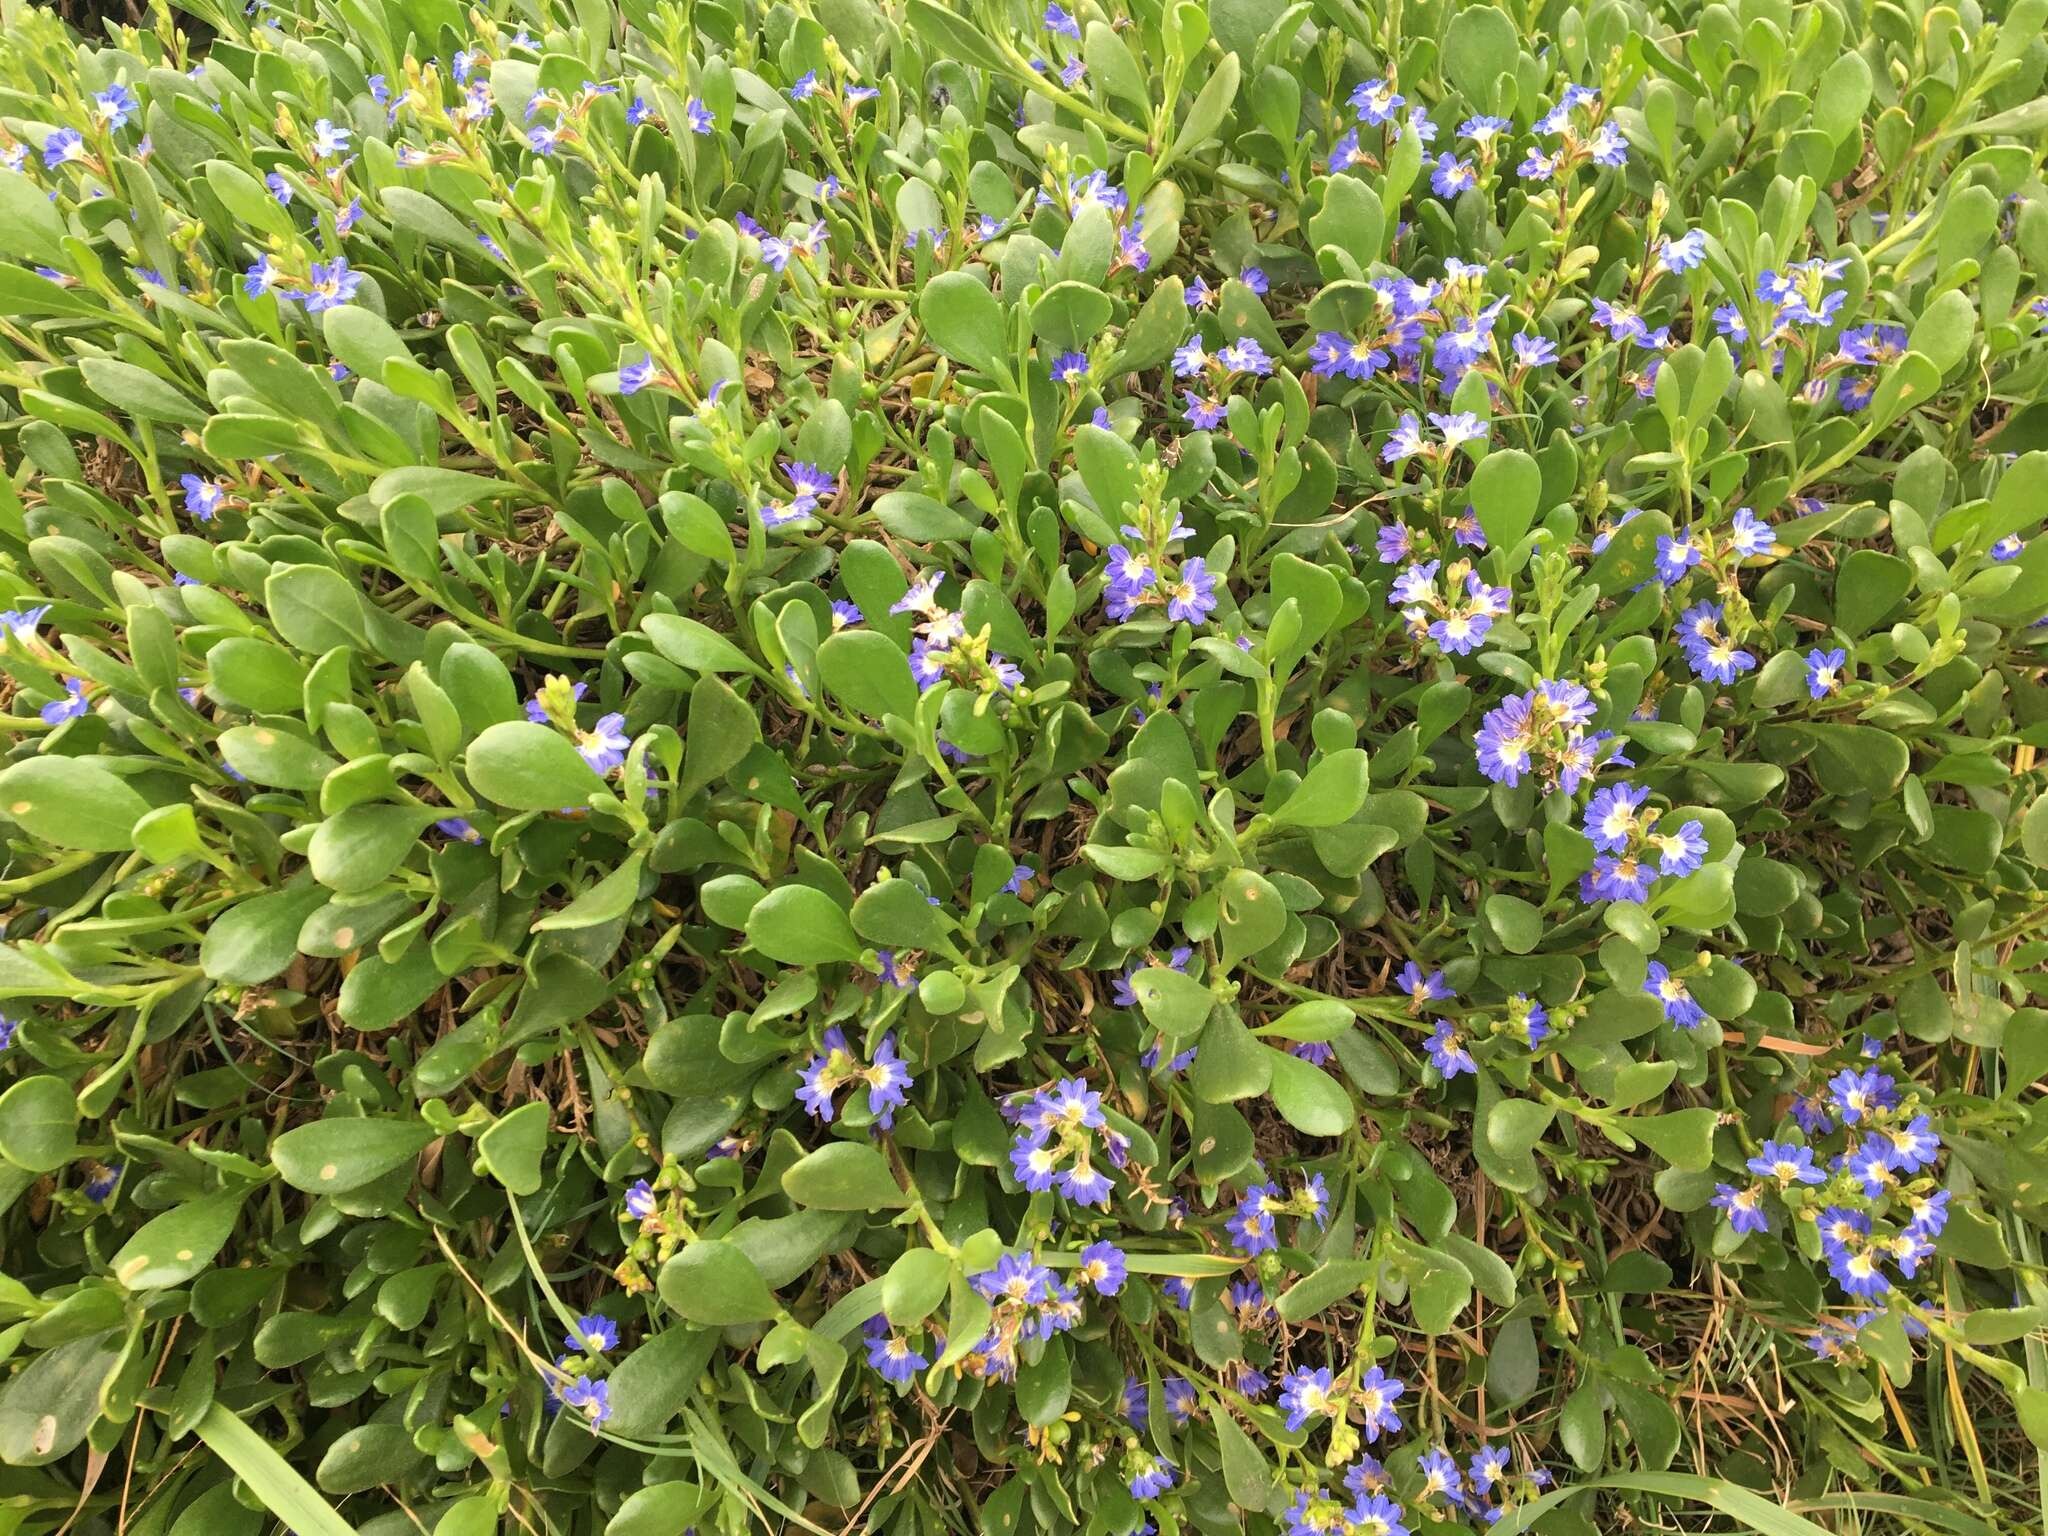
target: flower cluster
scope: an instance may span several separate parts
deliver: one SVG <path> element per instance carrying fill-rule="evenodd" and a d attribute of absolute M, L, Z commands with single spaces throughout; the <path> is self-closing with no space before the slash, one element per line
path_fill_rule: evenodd
<path fill-rule="evenodd" d="M 1688 819 L 1671 832 L 1656 830 L 1663 813 L 1648 803 L 1649 789 L 1622 782 L 1597 790 L 1586 804 L 1581 827 L 1596 853 L 1591 868 L 1580 878 L 1580 900 L 1589 904 L 1604 900 L 1647 901 L 1656 879 L 1691 875 L 1703 865 L 1709 845 L 1701 821 Z"/>
<path fill-rule="evenodd" d="M 836 1095 L 847 1086 L 866 1085 L 866 1108 L 878 1130 L 891 1129 L 895 1110 L 907 1104 L 907 1094 L 915 1081 L 903 1060 L 896 1054 L 893 1034 L 884 1034 L 874 1050 L 872 1062 L 865 1062 L 853 1051 L 842 1029 L 836 1025 L 826 1028 L 822 1038 L 823 1050 L 810 1058 L 803 1067 L 796 1098 L 815 1119 L 828 1124 L 834 1120 Z"/>
<path fill-rule="evenodd" d="M 1018 1183 L 1035 1194 L 1055 1189 L 1078 1205 L 1108 1207 L 1114 1185 L 1108 1173 L 1094 1165 L 1099 1137 L 1101 1154 L 1112 1167 L 1123 1168 L 1128 1156 L 1128 1139 L 1109 1126 L 1103 1111 L 1101 1095 L 1079 1078 L 1066 1080 L 1037 1094 L 1012 1098 L 1004 1104 L 1003 1113 L 1018 1126 L 1009 1159 Z"/>

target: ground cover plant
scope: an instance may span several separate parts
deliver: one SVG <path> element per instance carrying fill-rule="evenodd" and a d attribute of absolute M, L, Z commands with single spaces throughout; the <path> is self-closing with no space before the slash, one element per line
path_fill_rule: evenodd
<path fill-rule="evenodd" d="M 0 69 L 0 1531 L 228 1535 L 1128 1532 L 2026 1531 L 2048 1514 L 2048 1012 L 2048 685 L 2048 2 L 1023 0 L 199 1 L 141 28 L 9 5 Z"/>

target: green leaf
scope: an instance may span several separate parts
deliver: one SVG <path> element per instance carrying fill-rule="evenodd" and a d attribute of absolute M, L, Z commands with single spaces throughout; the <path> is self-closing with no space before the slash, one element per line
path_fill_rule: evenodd
<path fill-rule="evenodd" d="M 1135 972 L 1130 979 L 1130 987 L 1148 1021 L 1171 1039 L 1181 1039 L 1202 1030 L 1216 1001 L 1215 995 L 1207 986 L 1182 972 L 1153 964 Z"/>
<path fill-rule="evenodd" d="M 1034 333 L 1059 350 L 1086 350 L 1109 325 L 1113 309 L 1109 298 L 1093 285 L 1076 281 L 1063 281 L 1046 290 L 1032 308 L 1031 321 Z M 1091 33 L 1101 26 L 1091 24 Z"/>
<path fill-rule="evenodd" d="M 771 891 L 749 912 L 745 931 L 749 943 L 768 957 L 793 966 L 857 960 L 861 949 L 845 911 L 831 897 L 808 885 L 783 885 Z"/>
<path fill-rule="evenodd" d="M 1318 998 L 1297 1003 L 1278 1018 L 1256 1029 L 1254 1033 L 1260 1037 L 1273 1036 L 1299 1042 L 1327 1042 L 1352 1032 L 1356 1024 L 1356 1015 L 1348 1004 L 1333 998 Z"/>
<path fill-rule="evenodd" d="M 1542 937 L 1543 917 L 1540 909 L 1522 898 L 1500 892 L 1485 899 L 1484 908 L 1488 922 L 1506 950 L 1515 955 L 1527 954 L 1536 948 Z"/>
<path fill-rule="evenodd" d="M 1850 551 L 1837 574 L 1835 589 L 1835 624 L 1849 635 L 1860 636 L 1893 612 L 1911 588 L 1913 580 L 1912 566 L 1903 558 L 1866 548 Z"/>
<path fill-rule="evenodd" d="M 1518 449 L 1497 449 L 1490 452 L 1474 473 L 1467 493 L 1491 549 L 1511 550 L 1535 522 L 1543 478 L 1535 460 Z M 1480 14 L 1500 15 L 1489 8 L 1481 8 Z"/>
<path fill-rule="evenodd" d="M 135 824 L 150 807 L 124 780 L 92 758 L 43 756 L 28 758 L 0 772 L 0 814 L 14 821 L 27 835 L 60 848 L 97 852 L 125 851 L 133 846 Z"/>
<path fill-rule="evenodd" d="M 636 851 L 601 880 L 582 892 L 569 904 L 536 920 L 532 926 L 534 932 L 557 932 L 578 930 L 616 921 L 629 914 L 638 898 L 646 854 Z"/>
<path fill-rule="evenodd" d="M 985 284 L 964 271 L 938 274 L 927 283 L 918 301 L 918 317 L 930 342 L 953 361 L 1005 382 L 1009 378 L 1007 329 L 1001 305 Z"/>
<path fill-rule="evenodd" d="M 515 1195 L 526 1196 L 538 1192 L 542 1186 L 542 1163 L 551 1116 L 549 1104 L 537 1100 L 524 1104 L 499 1118 L 479 1135 L 476 1146 L 483 1166 L 498 1182 Z"/>
<path fill-rule="evenodd" d="M 699 678 L 691 692 L 685 736 L 683 770 L 678 782 L 677 799 L 686 799 L 717 781 L 739 764 L 752 749 L 759 736 L 759 714 L 718 676 L 707 674 Z"/>
<path fill-rule="evenodd" d="M 914 1197 L 900 1186 L 881 1151 L 864 1142 L 838 1141 L 805 1155 L 784 1172 L 781 1182 L 784 1193 L 799 1205 L 828 1211 L 866 1211 L 906 1207 Z"/>
<path fill-rule="evenodd" d="M 1443 69 L 1467 100 L 1489 112 L 1499 109 L 1501 81 L 1514 79 L 1520 55 L 1519 36 L 1514 23 L 1495 7 L 1466 5 L 1456 9 L 1444 36 Z"/>
<path fill-rule="evenodd" d="M 818 648 L 817 663 L 823 683 L 840 702 L 857 713 L 878 719 L 891 712 L 908 720 L 916 716 L 919 693 L 904 651 L 889 637 L 873 630 L 849 629 L 829 636 Z"/>
<path fill-rule="evenodd" d="M 1226 54 L 1212 71 L 1182 122 L 1173 142 L 1169 159 L 1178 159 L 1201 145 L 1220 129 L 1229 113 L 1240 83 L 1241 67 L 1237 55 L 1233 52 Z"/>
<path fill-rule="evenodd" d="M 890 1322 L 900 1328 L 914 1326 L 935 1310 L 946 1297 L 954 1265 L 946 1255 L 930 1248 L 912 1248 L 903 1253 L 889 1268 L 882 1281 L 883 1310 Z"/>
<path fill-rule="evenodd" d="M 1351 1129 L 1356 1119 L 1350 1095 L 1328 1071 L 1285 1052 L 1264 1046 L 1271 1070 L 1270 1094 L 1276 1107 L 1289 1124 L 1306 1134 L 1327 1137 L 1341 1136 Z"/>
<path fill-rule="evenodd" d="M 346 1193 L 412 1161 L 437 1135 L 420 1121 L 334 1117 L 304 1124 L 281 1134 L 271 1144 L 271 1159 L 287 1183 L 298 1189 L 317 1194 Z"/>
<path fill-rule="evenodd" d="M 1525 1154 L 1539 1141 L 1554 1119 L 1556 1110 L 1548 1105 L 1525 1099 L 1503 1098 L 1493 1105 L 1485 1120 L 1485 1135 L 1489 1145 L 1504 1156 L 1512 1158 Z"/>
<path fill-rule="evenodd" d="M 1277 810 L 1267 812 L 1274 825 L 1317 828 L 1333 826 L 1348 820 L 1363 807 L 1368 788 L 1368 755 L 1363 748 L 1350 747 L 1326 755 L 1312 766 L 1297 788 Z"/>
<path fill-rule="evenodd" d="M 760 673 L 756 664 L 726 636 L 695 620 L 675 615 L 653 614 L 644 619 L 641 626 L 663 657 L 694 673 Z"/>
<path fill-rule="evenodd" d="M 313 877 L 330 890 L 348 894 L 366 891 L 386 880 L 418 846 L 418 833 L 435 818 L 434 808 L 412 808 L 378 803 L 352 806 L 318 825 L 306 850 Z"/>
<path fill-rule="evenodd" d="M 297 953 L 297 937 L 307 918 L 331 900 L 329 890 L 309 881 L 289 889 L 269 892 L 242 902 L 215 917 L 208 925 L 199 951 L 200 967 L 209 978 L 245 987 L 260 985 L 285 971 Z"/>
<path fill-rule="evenodd" d="M 933 58 L 965 62 L 997 74 L 1008 73 L 1005 60 L 977 25 L 934 0 L 906 0 L 906 17 L 912 29 L 934 47 Z"/>
<path fill-rule="evenodd" d="M 1712 1139 L 1717 1120 L 1716 1112 L 1707 1108 L 1694 1108 L 1648 1117 L 1632 1117 L 1615 1122 L 1626 1133 L 1656 1152 L 1675 1168 L 1690 1172 L 1703 1171 L 1712 1163 Z"/>
<path fill-rule="evenodd" d="M 48 265 L 64 269 L 70 265 L 61 245 L 65 226 L 48 191 L 19 171 L 0 171 L 0 254 L 36 265 Z"/>
<path fill-rule="evenodd" d="M 1428 1268 L 1410 1281 L 1410 1307 L 1419 1328 L 1431 1336 L 1447 1333 L 1455 1326 L 1458 1316 L 1470 1305 L 1472 1294 L 1472 1279 L 1461 1265 L 1432 1258 Z"/>
<path fill-rule="evenodd" d="M 55 1076 L 40 1074 L 22 1078 L 0 1095 L 0 1154 L 13 1164 L 34 1173 L 47 1173 L 62 1167 L 77 1155 L 76 1134 L 80 1112 L 72 1087 Z"/>
<path fill-rule="evenodd" d="M 1281 1318 L 1289 1324 L 1299 1324 L 1358 1291 L 1372 1276 L 1376 1265 L 1365 1259 L 1342 1258 L 1326 1263 L 1282 1292 L 1275 1304 Z"/>
<path fill-rule="evenodd" d="M 1223 967 L 1227 972 L 1245 958 L 1260 953 L 1286 930 L 1287 911 L 1280 893 L 1270 882 L 1254 871 L 1240 868 L 1227 873 L 1217 888 L 1219 921 L 1223 939 Z"/>
<path fill-rule="evenodd" d="M 1064 1413 L 1071 1398 L 1072 1368 L 1068 1349 L 1063 1339 L 1053 1338 L 1037 1361 L 1021 1365 L 1014 1391 L 1017 1410 L 1029 1426 L 1040 1427 L 1053 1423 Z"/>
<path fill-rule="evenodd" d="M 410 1431 L 402 1422 L 374 1421 L 348 1428 L 326 1448 L 314 1475 L 319 1488 L 330 1493 L 349 1495 L 403 1480 L 427 1460 L 415 1446 Z"/>
<path fill-rule="evenodd" d="M 1309 239 L 1315 247 L 1330 245 L 1350 254 L 1363 268 L 1377 259 L 1384 236 L 1384 216 L 1377 196 L 1364 182 L 1348 174 L 1333 174 L 1325 182 L 1321 207 L 1309 222 Z"/>
<path fill-rule="evenodd" d="M 907 878 L 890 878 L 873 884 L 856 899 L 850 916 L 854 930 L 861 937 L 877 945 L 898 949 L 927 949 L 939 943 L 943 932 L 935 910 L 922 887 Z"/>
<path fill-rule="evenodd" d="M 1232 1503 L 1245 1510 L 1263 1510 L 1271 1499 L 1273 1472 L 1268 1462 L 1250 1438 L 1228 1413 L 1218 1412 L 1213 1415 L 1217 1430 L 1225 1486 Z"/>
<path fill-rule="evenodd" d="M 1951 288 L 1935 299 L 1913 325 L 1908 349 L 1925 357 L 1942 376 L 1952 372 L 1963 359 L 1976 328 L 1977 317 L 1975 305 L 1961 289 Z"/>
<path fill-rule="evenodd" d="M 175 1206 L 146 1222 L 108 1262 L 115 1279 L 129 1291 L 144 1291 L 184 1285 L 208 1268 L 232 1234 L 247 1191 L 225 1190 Z"/>
<path fill-rule="evenodd" d="M 1251 1036 L 1232 1006 L 1216 1007 L 1200 1037 L 1189 1083 L 1198 1099 L 1209 1104 L 1222 1104 L 1264 1094 L 1272 1084 L 1276 1053 Z M 1164 1049 L 1171 1050 L 1179 1044 L 1175 1038 Z"/>
<path fill-rule="evenodd" d="M 101 1417 L 100 1395 L 124 1357 L 124 1329 L 110 1329 L 63 1341 L 32 1359 L 0 1389 L 0 1461 L 12 1467 L 44 1466 L 69 1455 Z"/>
<path fill-rule="evenodd" d="M 690 1322 L 719 1327 L 767 1320 L 778 1315 L 780 1307 L 755 1265 L 729 1241 L 713 1239 L 689 1243 L 663 1266 L 658 1277 L 658 1291 L 665 1302 Z"/>
<path fill-rule="evenodd" d="M 302 652 L 318 655 L 342 646 L 370 649 L 356 587 L 338 572 L 324 565 L 301 564 L 273 568 L 264 585 L 265 606 L 280 636 Z"/>
<path fill-rule="evenodd" d="M 329 773 L 341 764 L 303 737 L 266 726 L 234 726 L 221 733 L 216 742 L 224 761 L 247 780 L 258 785 L 303 791 L 317 791 Z"/>
<path fill-rule="evenodd" d="M 522 720 L 497 723 L 486 729 L 469 745 L 464 758 L 466 775 L 477 792 L 494 803 L 518 811 L 554 810 L 587 804 L 591 796 L 604 791 L 604 784 L 563 734 L 554 728 Z"/>
<path fill-rule="evenodd" d="M 90 390 L 116 409 L 130 416 L 195 428 L 204 428 L 211 414 L 170 382 L 142 368 L 110 357 L 88 357 L 80 359 L 79 370 Z"/>

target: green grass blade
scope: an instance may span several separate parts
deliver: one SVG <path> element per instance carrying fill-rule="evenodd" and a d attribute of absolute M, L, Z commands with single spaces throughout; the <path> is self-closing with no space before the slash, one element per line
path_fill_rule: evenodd
<path fill-rule="evenodd" d="M 260 1436 L 216 1401 L 195 1426 L 198 1435 L 296 1536 L 356 1536 L 356 1532 L 319 1493 L 282 1459 Z"/>

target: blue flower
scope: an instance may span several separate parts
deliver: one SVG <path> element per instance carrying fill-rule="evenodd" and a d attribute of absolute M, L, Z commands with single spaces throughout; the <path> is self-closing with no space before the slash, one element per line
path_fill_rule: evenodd
<path fill-rule="evenodd" d="M 1601 900 L 1627 900 L 1639 903 L 1648 900 L 1653 874 L 1635 854 L 1597 855 L 1592 869 L 1581 878 L 1580 899 L 1588 903 Z"/>
<path fill-rule="evenodd" d="M 61 128 L 50 133 L 43 143 L 43 156 L 46 169 L 54 169 L 67 162 L 80 161 L 87 157 L 81 133 L 73 129 Z"/>
<path fill-rule="evenodd" d="M 124 84 L 118 83 L 95 94 L 93 100 L 93 115 L 110 130 L 117 130 L 125 126 L 132 114 L 140 110 L 140 103 L 132 91 Z"/>
<path fill-rule="evenodd" d="M 1729 530 L 1729 545 L 1741 558 L 1756 558 L 1771 555 L 1776 549 L 1775 535 L 1769 524 L 1758 518 L 1750 507 L 1737 508 Z"/>
<path fill-rule="evenodd" d="M 338 126 L 325 117 L 315 121 L 312 149 L 315 156 L 323 158 L 345 152 L 350 146 L 352 130 Z"/>
<path fill-rule="evenodd" d="M 1049 4 L 1044 12 L 1043 25 L 1047 31 L 1079 41 L 1081 37 L 1081 29 L 1077 19 L 1057 4 Z"/>
<path fill-rule="evenodd" d="M 1366 338 L 1351 338 L 1334 331 L 1325 331 L 1318 334 L 1311 346 L 1309 354 L 1313 372 L 1323 378 L 1369 379 L 1389 362 L 1388 354 Z"/>
<path fill-rule="evenodd" d="M 624 734 L 625 716 L 619 712 L 610 712 L 600 717 L 591 729 L 575 731 L 577 750 L 591 770 L 601 776 L 607 776 L 623 764 L 632 740 Z"/>
<path fill-rule="evenodd" d="M 1707 849 L 1707 843 L 1702 823 L 1696 819 L 1689 819 L 1673 833 L 1651 832 L 1645 838 L 1646 845 L 1658 853 L 1658 874 L 1668 877 L 1681 877 L 1693 873 L 1702 866 Z"/>
<path fill-rule="evenodd" d="M 1695 229 L 1677 237 L 1659 239 L 1655 263 L 1670 272 L 1680 275 L 1701 265 L 1705 258 L 1705 236 L 1703 231 Z"/>
<path fill-rule="evenodd" d="M 1382 1433 L 1390 1435 L 1399 1430 L 1402 1422 L 1392 1405 L 1407 1391 L 1404 1382 L 1385 1375 L 1381 1368 L 1375 1365 L 1364 1372 L 1350 1396 L 1361 1412 L 1360 1430 L 1367 1443 L 1375 1442 Z"/>
<path fill-rule="evenodd" d="M 1681 1029 L 1695 1029 L 1708 1018 L 1705 1010 L 1692 997 L 1683 980 L 1673 974 L 1661 961 L 1650 961 L 1642 990 L 1659 1001 L 1668 1022 Z"/>
<path fill-rule="evenodd" d="M 1154 1455 L 1141 1469 L 1129 1479 L 1128 1488 L 1133 1499 L 1144 1500 L 1153 1498 L 1171 1488 L 1175 1481 L 1175 1470 L 1165 1458 Z"/>
<path fill-rule="evenodd" d="M 66 693 L 57 700 L 42 707 L 39 713 L 42 720 L 53 727 L 84 715 L 89 710 L 89 703 L 85 696 L 83 681 L 75 677 L 62 679 Z"/>
<path fill-rule="evenodd" d="M 124 1165 L 118 1162 L 110 1165 L 95 1163 L 81 1191 L 88 1200 L 96 1204 L 104 1204 L 111 1196 L 118 1183 Z"/>
<path fill-rule="evenodd" d="M 625 1215 L 636 1221 L 644 1221 L 653 1215 L 656 1207 L 656 1198 L 652 1187 L 644 1178 L 629 1186 L 624 1201 Z"/>
<path fill-rule="evenodd" d="M 1510 341 L 1517 364 L 1530 368 L 1549 366 L 1557 363 L 1559 354 L 1556 343 L 1548 338 L 1533 333 L 1523 332 L 1515 335 Z"/>
<path fill-rule="evenodd" d="M 1871 1199 L 1880 1198 L 1893 1183 L 1892 1150 L 1889 1141 L 1880 1134 L 1871 1134 L 1843 1160 L 1843 1168 L 1860 1186 L 1864 1195 Z"/>
<path fill-rule="evenodd" d="M 1914 1117 L 1907 1125 L 1890 1127 L 1879 1133 L 1887 1142 L 1890 1166 L 1901 1173 L 1911 1174 L 1934 1166 L 1941 1143 L 1940 1136 L 1932 1131 L 1929 1118 L 1925 1113 Z"/>
<path fill-rule="evenodd" d="M 308 288 L 303 296 L 307 312 L 318 313 L 352 301 L 362 282 L 362 274 L 351 271 L 346 257 L 336 257 L 331 262 L 314 264 L 311 269 Z"/>
<path fill-rule="evenodd" d="M 1582 830 L 1598 852 L 1618 854 L 1628 848 L 1646 824 L 1637 813 L 1649 796 L 1649 790 L 1621 782 L 1596 791 L 1585 808 Z"/>
<path fill-rule="evenodd" d="M 5 1050 L 10 1046 L 17 1031 L 22 1021 L 9 1018 L 4 1015 L 0 1015 L 0 1050 Z"/>
<path fill-rule="evenodd" d="M 1124 1254 L 1108 1241 L 1098 1241 L 1082 1249 L 1079 1257 L 1078 1276 L 1100 1295 L 1111 1296 L 1118 1294 L 1126 1281 L 1128 1270 Z"/>
<path fill-rule="evenodd" d="M 1503 1479 L 1510 1459 L 1509 1449 L 1505 1446 L 1482 1446 L 1471 1458 L 1468 1464 L 1468 1475 L 1474 1492 L 1483 1496 L 1491 1490 L 1495 1483 Z"/>
<path fill-rule="evenodd" d="M 1431 186 L 1438 196 L 1448 200 L 1477 185 L 1477 173 L 1470 161 L 1462 160 L 1450 152 L 1445 152 L 1438 157 L 1431 175 Z"/>
<path fill-rule="evenodd" d="M 1196 624 L 1203 623 L 1218 605 L 1215 576 L 1207 571 L 1205 557 L 1193 556 L 1183 560 L 1174 580 L 1164 585 L 1168 597 L 1167 612 L 1169 619 Z"/>
<path fill-rule="evenodd" d="M 1301 1432 L 1314 1417 L 1336 1416 L 1342 1405 L 1333 1402 L 1333 1372 L 1329 1367 L 1312 1369 L 1298 1369 L 1287 1372 L 1282 1378 L 1278 1405 L 1286 1414 L 1286 1428 L 1291 1432 Z"/>
<path fill-rule="evenodd" d="M 203 522 L 211 521 L 224 504 L 226 497 L 223 487 L 216 481 L 186 472 L 180 478 L 186 512 Z"/>
<path fill-rule="evenodd" d="M 1769 1230 L 1769 1217 L 1762 1204 L 1762 1190 L 1759 1185 L 1740 1189 L 1725 1183 L 1718 1183 L 1710 1204 L 1727 1215 L 1731 1228 L 1738 1233 L 1764 1232 Z"/>
<path fill-rule="evenodd" d="M 1462 1035 L 1449 1019 L 1439 1018 L 1433 1032 L 1426 1042 L 1426 1050 L 1432 1064 L 1447 1082 L 1459 1074 L 1476 1075 L 1476 1061 L 1463 1043 Z"/>
<path fill-rule="evenodd" d="M 565 1406 L 581 1409 L 588 1417 L 593 1427 L 602 1424 L 610 1417 L 611 1411 L 607 1381 L 595 1380 L 586 1375 L 579 1375 L 559 1396 Z"/>
<path fill-rule="evenodd" d="M 804 101 L 822 92 L 823 88 L 819 81 L 815 69 L 804 73 L 789 90 L 788 94 L 794 100 L 799 102 Z"/>
<path fill-rule="evenodd" d="M 887 1381 L 898 1385 L 906 1383 L 929 1364 L 929 1360 L 911 1347 L 907 1340 L 893 1331 L 885 1318 L 878 1316 L 869 1319 L 864 1326 L 863 1334 L 867 1349 L 867 1363 Z"/>
<path fill-rule="evenodd" d="M 631 395 L 647 387 L 655 379 L 656 367 L 652 357 L 648 356 L 620 368 L 618 377 L 620 394 Z"/>
<path fill-rule="evenodd" d="M 1216 355 L 1217 360 L 1228 373 L 1245 373 L 1268 376 L 1272 371 L 1272 362 L 1255 337 L 1241 337 L 1222 348 Z"/>
<path fill-rule="evenodd" d="M 1878 1110 L 1889 1108 L 1896 1098 L 1891 1077 L 1873 1068 L 1860 1072 L 1845 1067 L 1828 1083 L 1828 1096 L 1845 1124 L 1857 1124 Z"/>
<path fill-rule="evenodd" d="M 1746 1162 L 1747 1169 L 1761 1178 L 1776 1179 L 1781 1187 L 1789 1187 L 1794 1183 L 1811 1185 L 1826 1182 L 1826 1173 L 1814 1165 L 1812 1149 L 1803 1145 L 1766 1140 L 1758 1153 Z"/>
<path fill-rule="evenodd" d="M 619 1340 L 617 1325 L 613 1320 L 598 1314 L 589 1314 L 578 1317 L 573 1332 L 565 1337 L 565 1347 L 572 1351 L 594 1354 L 604 1354 L 617 1347 Z"/>
<path fill-rule="evenodd" d="M 1421 1014 L 1431 1002 L 1453 1000 L 1458 994 L 1447 982 L 1441 969 L 1433 970 L 1426 975 L 1417 963 L 1410 959 L 1395 977 L 1395 986 L 1407 996 L 1411 1013 Z"/>
<path fill-rule="evenodd" d="M 1241 269 L 1238 280 L 1246 286 L 1254 295 L 1263 296 L 1269 292 L 1269 281 L 1263 269 L 1256 265 L 1247 264 Z"/>
<path fill-rule="evenodd" d="M 1364 123 L 1381 126 L 1391 120 L 1405 102 L 1405 97 L 1395 92 L 1391 83 L 1383 79 L 1372 79 L 1354 88 L 1347 100 Z"/>
<path fill-rule="evenodd" d="M 484 839 L 465 818 L 441 818 L 435 824 L 437 830 L 450 837 L 462 841 L 480 844 Z"/>
<path fill-rule="evenodd" d="M 1857 1298 L 1882 1296 L 1891 1289 L 1890 1279 L 1879 1269 L 1880 1256 L 1874 1248 L 1852 1251 L 1844 1247 L 1829 1259 L 1830 1274 L 1847 1295 Z"/>
<path fill-rule="evenodd" d="M 1089 363 L 1086 353 L 1071 350 L 1059 354 L 1051 365 L 1050 376 L 1056 382 L 1077 383 L 1085 381 L 1089 370 Z"/>
<path fill-rule="evenodd" d="M 1419 1492 L 1425 1500 L 1441 1495 L 1448 1500 L 1455 1500 L 1462 1489 L 1462 1476 L 1457 1463 L 1441 1446 L 1425 1451 L 1419 1458 L 1418 1467 L 1425 1478 Z"/>

